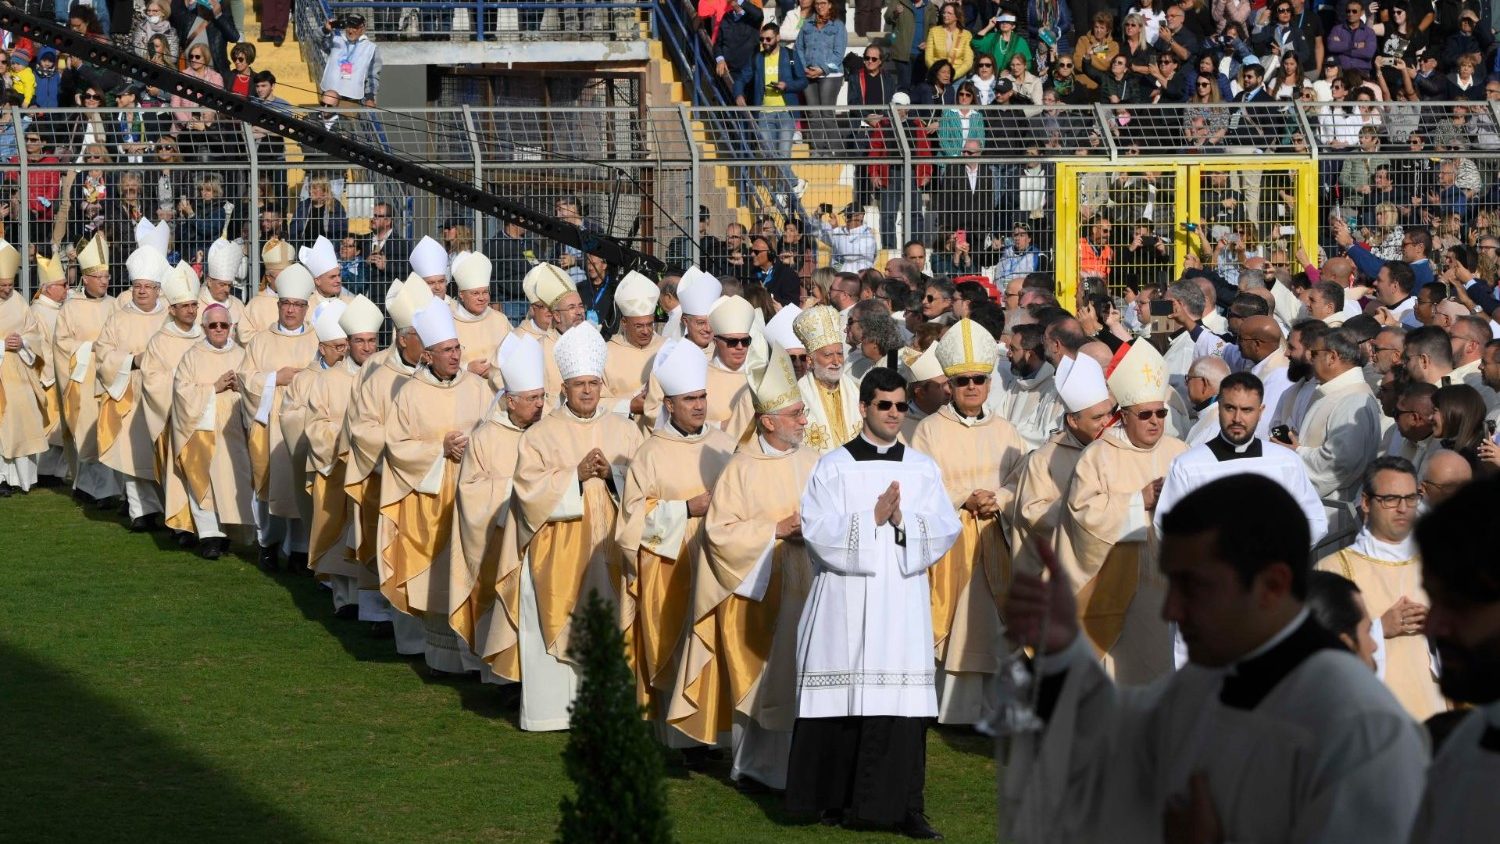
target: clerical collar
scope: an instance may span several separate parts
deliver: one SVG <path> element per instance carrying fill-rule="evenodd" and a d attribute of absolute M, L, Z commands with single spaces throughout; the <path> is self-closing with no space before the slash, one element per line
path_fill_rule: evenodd
<path fill-rule="evenodd" d="M 1224 679 L 1219 698 L 1221 703 L 1231 708 L 1253 710 L 1278 684 L 1304 661 L 1324 649 L 1348 652 L 1338 638 L 1313 619 L 1304 606 L 1290 623 L 1260 646 L 1231 665 Z"/>
<path fill-rule="evenodd" d="M 1350 548 L 1354 552 L 1373 559 L 1387 562 L 1402 563 L 1409 562 L 1416 557 L 1413 538 L 1410 534 L 1406 539 L 1393 543 L 1375 538 L 1366 525 L 1359 533 Z"/>
<path fill-rule="evenodd" d="M 289 336 L 299 336 L 303 334 L 307 331 L 308 327 L 305 322 L 302 326 L 295 329 L 288 328 L 278 321 L 275 327 L 277 332 Z"/>
<path fill-rule="evenodd" d="M 1051 364 L 1044 361 L 1035 372 L 1028 376 L 1016 375 L 1015 385 L 1025 391 L 1029 391 L 1034 389 L 1048 378 L 1055 374 Z"/>
<path fill-rule="evenodd" d="M 732 372 L 740 372 L 740 369 L 731 368 L 727 363 L 724 362 L 716 353 L 713 359 L 714 365 L 725 371 Z M 741 370 L 745 364 L 742 361 Z"/>
<path fill-rule="evenodd" d="M 458 378 L 460 372 L 456 371 L 446 379 L 439 375 L 429 366 L 422 367 L 428 374 L 433 382 L 437 384 L 444 385 L 450 384 Z"/>
<path fill-rule="evenodd" d="M 960 422 L 967 427 L 973 427 L 986 421 L 987 415 L 981 405 L 979 414 L 975 416 L 967 416 L 957 407 L 956 403 L 950 402 L 949 406 L 951 409 L 954 417 Z"/>
<path fill-rule="evenodd" d="M 1260 439 L 1252 437 L 1248 442 L 1238 445 L 1229 442 L 1222 433 L 1218 436 L 1209 441 L 1206 445 L 1212 454 L 1221 462 L 1237 459 L 1258 458 L 1263 456 L 1263 445 Z"/>
<path fill-rule="evenodd" d="M 1193 409 L 1201 415 L 1202 411 L 1216 403 L 1217 399 L 1217 395 L 1213 395 L 1203 403 L 1199 405 L 1195 405 Z"/>
<path fill-rule="evenodd" d="M 899 462 L 903 460 L 905 446 L 899 440 L 888 446 L 881 446 L 871 441 L 862 431 L 859 435 L 849 442 L 844 447 L 856 461 L 872 461 L 881 460 Z"/>
<path fill-rule="evenodd" d="M 400 345 L 398 344 L 395 350 L 395 357 L 402 365 L 409 369 L 415 369 L 420 361 L 420 357 L 418 362 L 408 362 Z"/>

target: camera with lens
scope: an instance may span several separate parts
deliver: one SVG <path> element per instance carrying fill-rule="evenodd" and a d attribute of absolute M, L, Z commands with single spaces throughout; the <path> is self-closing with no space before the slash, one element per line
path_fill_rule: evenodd
<path fill-rule="evenodd" d="M 330 27 L 336 30 L 340 30 L 361 27 L 365 25 L 365 20 L 363 16 L 357 13 L 343 13 L 329 19 Z"/>

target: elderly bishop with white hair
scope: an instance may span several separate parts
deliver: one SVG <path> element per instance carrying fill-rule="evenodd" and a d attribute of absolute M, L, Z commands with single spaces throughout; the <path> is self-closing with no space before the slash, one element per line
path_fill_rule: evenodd
<path fill-rule="evenodd" d="M 840 313 L 830 306 L 820 305 L 806 309 L 796 317 L 792 327 L 809 357 L 808 369 L 798 383 L 809 419 L 805 443 L 821 453 L 828 453 L 848 442 L 861 430 L 861 417 L 859 409 L 859 384 L 844 369 L 844 334 L 840 327 Z"/>

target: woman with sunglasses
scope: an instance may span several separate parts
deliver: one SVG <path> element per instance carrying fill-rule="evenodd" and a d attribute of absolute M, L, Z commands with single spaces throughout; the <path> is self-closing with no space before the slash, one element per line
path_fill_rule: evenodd
<path fill-rule="evenodd" d="M 186 54 L 186 66 L 182 73 L 196 78 L 218 88 L 224 88 L 224 78 L 212 66 L 210 48 L 201 44 L 194 44 L 189 47 Z M 170 102 L 177 131 L 182 131 L 187 124 L 195 120 L 195 110 L 199 106 L 196 102 L 173 94 Z"/>
<path fill-rule="evenodd" d="M 231 71 L 226 84 L 226 89 L 240 96 L 249 98 L 254 92 L 254 81 L 255 71 L 253 67 L 257 54 L 254 44 L 247 42 L 235 45 L 231 52 Z"/>

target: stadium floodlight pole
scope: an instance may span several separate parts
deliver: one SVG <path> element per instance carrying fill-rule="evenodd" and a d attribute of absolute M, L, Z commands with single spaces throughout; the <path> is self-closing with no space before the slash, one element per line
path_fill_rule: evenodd
<path fill-rule="evenodd" d="M 0 2 L 0 28 L 101 68 L 150 85 L 231 118 L 294 141 L 306 149 L 314 149 L 344 161 L 527 230 L 541 236 L 603 259 L 611 266 L 658 274 L 666 268 L 663 260 L 633 248 L 615 238 L 583 228 L 486 192 L 481 188 L 357 140 L 335 134 L 319 125 L 278 111 L 258 101 L 235 94 L 172 68 L 154 63 L 112 43 L 96 41 L 52 21 L 32 15 L 5 2 Z"/>

